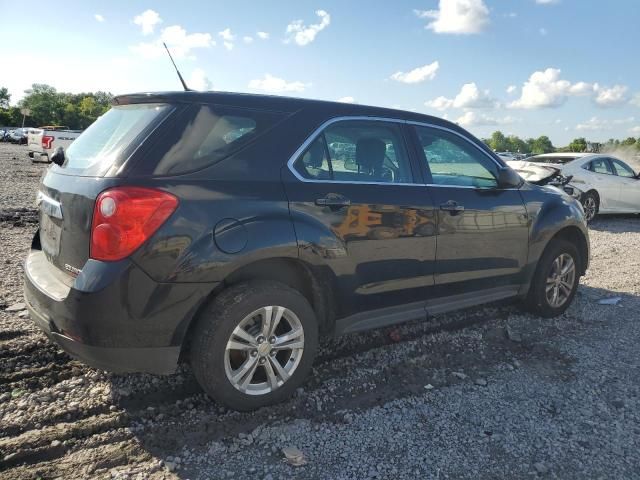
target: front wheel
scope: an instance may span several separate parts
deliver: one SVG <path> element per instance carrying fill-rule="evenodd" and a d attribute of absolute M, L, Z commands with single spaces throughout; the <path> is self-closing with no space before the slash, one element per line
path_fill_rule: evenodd
<path fill-rule="evenodd" d="M 586 193 L 582 199 L 582 204 L 585 215 L 585 219 L 588 224 L 595 218 L 598 213 L 599 209 L 599 203 L 597 195 L 592 191 Z"/>
<path fill-rule="evenodd" d="M 293 394 L 309 373 L 318 346 L 318 329 L 314 312 L 306 298 L 296 290 L 276 282 L 249 282 L 232 287 L 222 292 L 201 314 L 192 337 L 191 364 L 196 378 L 205 391 L 218 402 L 232 409 L 246 411 L 285 400 Z"/>
<path fill-rule="evenodd" d="M 576 247 L 569 242 L 562 240 L 553 240 L 541 257 L 538 263 L 526 302 L 529 310 L 538 315 L 549 318 L 561 315 L 570 305 L 576 293 L 579 281 L 580 263 L 580 258 Z"/>

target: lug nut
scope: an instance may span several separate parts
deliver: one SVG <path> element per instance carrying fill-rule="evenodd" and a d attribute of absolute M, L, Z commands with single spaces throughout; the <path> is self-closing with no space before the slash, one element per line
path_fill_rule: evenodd
<path fill-rule="evenodd" d="M 276 356 L 277 352 L 276 350 L 272 350 L 270 353 L 271 356 L 274 357 Z"/>
<path fill-rule="evenodd" d="M 260 344 L 262 344 L 265 340 L 264 336 L 260 335 L 262 336 L 257 337 L 257 342 Z"/>
<path fill-rule="evenodd" d="M 257 350 L 252 350 L 251 352 L 251 356 L 254 357 L 256 357 L 258 354 Z"/>
<path fill-rule="evenodd" d="M 262 364 L 266 363 L 265 362 L 265 357 L 264 359 L 263 357 L 259 359 L 259 363 Z"/>
<path fill-rule="evenodd" d="M 275 336 L 271 336 L 269 339 L 269 341 L 272 345 L 273 344 L 276 342 L 276 338 Z"/>

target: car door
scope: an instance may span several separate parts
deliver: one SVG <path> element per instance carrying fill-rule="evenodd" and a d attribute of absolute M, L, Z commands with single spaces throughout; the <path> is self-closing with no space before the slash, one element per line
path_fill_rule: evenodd
<path fill-rule="evenodd" d="M 636 174 L 630 166 L 618 159 L 614 158 L 609 158 L 613 168 L 619 188 L 617 190 L 616 197 L 617 205 L 620 211 L 629 212 L 640 212 L 640 182 Z"/>
<path fill-rule="evenodd" d="M 583 168 L 587 169 L 588 183 L 597 190 L 600 201 L 599 206 L 599 212 L 613 212 L 618 211 L 620 207 L 618 203 L 618 189 L 620 185 L 617 178 L 614 173 L 613 168 L 607 157 L 602 156 L 596 158 L 585 164 Z"/>
<path fill-rule="evenodd" d="M 435 218 L 433 202 L 423 186 L 415 181 L 401 122 L 370 120 L 343 120 L 329 123 L 303 146 L 288 167 L 295 177 L 283 176 L 298 240 L 301 258 L 310 263 L 327 267 L 336 281 L 339 310 L 335 315 L 340 318 L 368 311 L 393 308 L 412 309 L 419 316 L 424 316 L 424 303 L 428 290 L 433 284 L 433 271 L 435 260 Z"/>
<path fill-rule="evenodd" d="M 414 137 L 430 193 L 434 201 L 438 218 L 437 247 L 434 293 L 440 297 L 449 297 L 453 295 L 473 295 L 482 290 L 491 290 L 499 296 L 509 296 L 520 287 L 528 253 L 528 218 L 519 190 L 498 188 L 497 179 L 500 164 L 471 139 L 457 132 L 436 126 L 414 125 Z"/>

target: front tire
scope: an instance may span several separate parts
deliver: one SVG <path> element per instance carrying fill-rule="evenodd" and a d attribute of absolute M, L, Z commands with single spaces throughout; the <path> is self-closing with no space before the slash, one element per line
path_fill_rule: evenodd
<path fill-rule="evenodd" d="M 233 286 L 219 294 L 200 314 L 193 334 L 190 360 L 196 378 L 206 393 L 218 402 L 232 409 L 243 411 L 248 411 L 288 399 L 302 383 L 310 371 L 318 347 L 318 327 L 314 312 L 309 303 L 301 293 L 283 284 L 275 282 L 254 281 Z"/>
<path fill-rule="evenodd" d="M 563 314 L 571 303 L 576 293 L 579 281 L 579 274 L 581 267 L 579 254 L 577 249 L 572 243 L 562 240 L 552 240 L 539 260 L 526 301 L 528 309 L 533 313 L 546 318 L 554 317 Z"/>

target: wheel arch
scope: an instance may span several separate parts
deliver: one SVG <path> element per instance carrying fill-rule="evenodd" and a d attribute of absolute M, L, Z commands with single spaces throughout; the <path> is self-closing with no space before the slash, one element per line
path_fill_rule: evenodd
<path fill-rule="evenodd" d="M 585 274 L 588 267 L 589 259 L 589 246 L 587 238 L 579 228 L 575 226 L 567 226 L 556 232 L 557 233 L 550 238 L 542 252 L 547 250 L 552 243 L 556 240 L 564 240 L 576 246 L 577 249 L 580 256 L 580 269 L 579 273 L 581 276 Z"/>
<path fill-rule="evenodd" d="M 333 293 L 333 282 L 328 272 L 318 267 L 313 266 L 297 258 L 283 257 L 276 257 L 272 258 L 262 259 L 240 266 L 232 271 L 214 288 L 189 320 L 182 339 L 182 357 L 188 352 L 190 339 L 200 314 L 220 293 L 232 286 L 251 280 L 258 280 L 280 282 L 300 292 L 309 302 L 316 315 L 319 328 L 321 334 L 330 334 L 333 330 L 335 323 L 335 297 Z"/>

